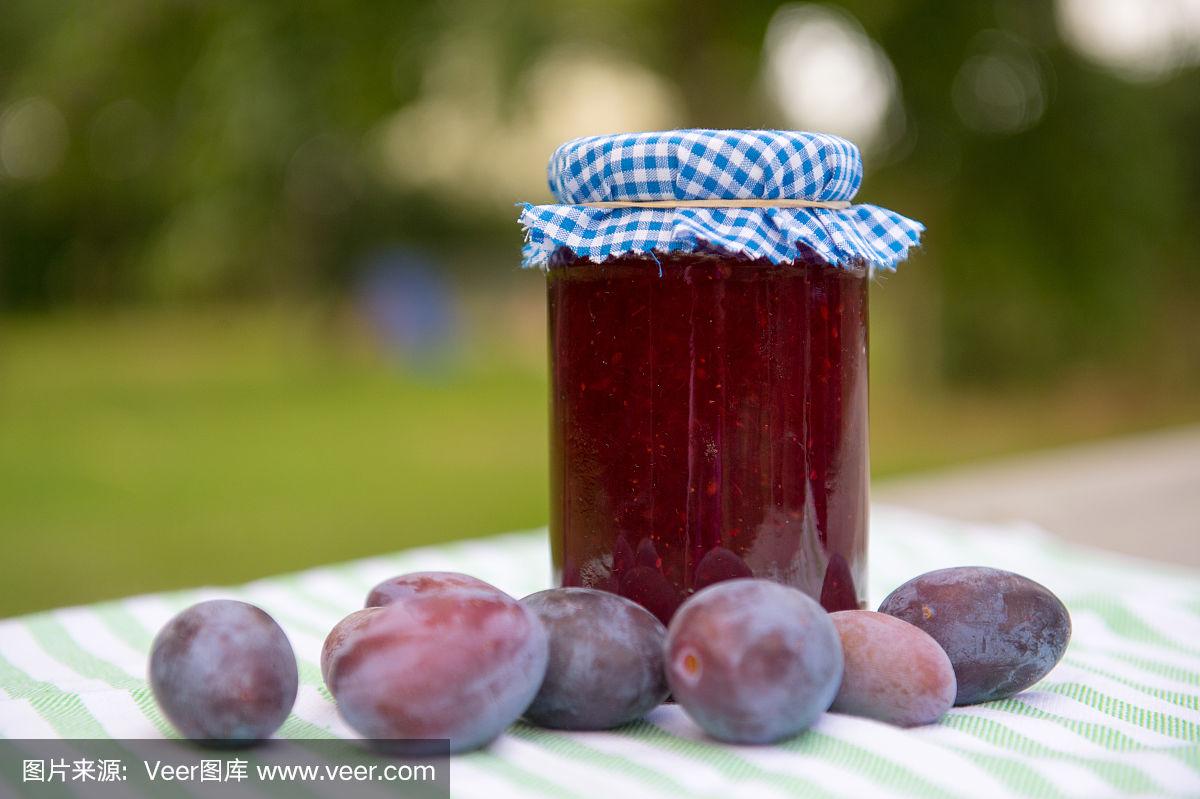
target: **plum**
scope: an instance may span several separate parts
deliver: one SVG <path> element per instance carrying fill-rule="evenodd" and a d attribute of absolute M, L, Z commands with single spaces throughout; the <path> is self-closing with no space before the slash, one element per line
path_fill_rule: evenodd
<path fill-rule="evenodd" d="M 663 643 L 667 632 L 659 620 L 641 605 L 611 593 L 587 588 L 558 588 L 535 593 L 520 601 L 538 615 L 549 636 L 549 664 L 539 692 L 524 715 L 530 721 L 541 726 L 569 730 L 596 730 L 609 729 L 641 718 L 665 699 L 668 691 L 663 670 Z"/>
<path fill-rule="evenodd" d="M 153 641 L 149 663 L 149 681 L 154 696 L 164 715 L 184 737 L 213 745 L 249 744 L 269 737 L 284 723 L 294 704 L 299 683 L 296 657 L 285 633 L 270 615 L 254 605 L 234 600 L 220 599 L 198 603 L 179 613 L 162 628 Z"/>
<path fill-rule="evenodd" d="M 879 610 L 917 626 L 934 638 L 948 654 L 957 679 L 956 705 L 966 705 L 1008 697 L 1031 686 L 1047 674 L 1063 656 L 1071 635 L 1071 620 L 1065 605 L 1044 586 L 1017 574 L 988 567 L 956 567 L 929 572 L 912 579 L 892 592 L 882 603 Z"/>
<path fill-rule="evenodd" d="M 388 751 L 414 755 L 444 752 L 446 739 L 451 753 L 480 748 L 494 739 L 529 706 L 544 678 L 548 659 L 547 635 L 535 612 L 503 593 L 469 586 L 406 596 L 361 619 L 361 623 L 348 625 L 330 671 L 330 689 L 347 724 L 368 739 L 394 741 Z"/>
<path fill-rule="evenodd" d="M 953 705 L 957 688 L 953 667 L 946 653 L 934 639 L 917 627 L 890 615 L 863 610 L 848 610 L 833 613 L 830 617 L 840 636 L 844 655 L 845 667 L 841 685 L 830 711 L 874 719 L 898 726 L 909 727 L 935 722 Z"/>
<path fill-rule="evenodd" d="M 806 730 L 832 703 L 843 675 L 843 655 L 838 634 L 828 615 L 818 603 L 799 590 L 762 579 L 725 580 L 696 593 L 679 608 L 668 629 L 665 658 L 667 677 L 673 698 L 710 736 L 726 742 L 758 744 L 775 742 Z"/>
<path fill-rule="evenodd" d="M 324 641 L 320 661 L 321 674 L 327 686 L 332 687 L 331 673 L 342 651 L 346 638 L 354 631 L 362 627 L 369 618 L 381 610 L 380 606 L 369 606 L 362 609 L 355 611 L 344 618 L 334 626 Z"/>
<path fill-rule="evenodd" d="M 403 574 L 383 581 L 369 591 L 364 607 L 373 607 L 389 605 L 401 598 L 450 590 L 454 591 L 461 596 L 464 591 L 503 593 L 497 588 L 486 582 L 474 577 L 456 572 L 426 571 Z"/>

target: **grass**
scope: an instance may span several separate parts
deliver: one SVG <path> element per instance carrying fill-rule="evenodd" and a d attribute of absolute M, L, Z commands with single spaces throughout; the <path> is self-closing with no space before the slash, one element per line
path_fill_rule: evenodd
<path fill-rule="evenodd" d="M 143 311 L 91 317 L 78 315 L 0 320 L 0 615 L 200 583 L 219 584 L 426 543 L 541 525 L 546 509 L 546 381 L 540 323 L 525 324 L 524 335 L 474 336 L 463 352 L 430 369 L 404 368 L 377 353 L 362 334 L 336 318 L 289 309 L 220 308 L 186 312 Z M 877 378 L 873 390 L 873 459 L 877 475 L 887 475 L 1200 417 L 1196 404 L 1088 391 L 1049 397 L 948 396 Z M 488 329 L 512 329 L 492 319 Z"/>

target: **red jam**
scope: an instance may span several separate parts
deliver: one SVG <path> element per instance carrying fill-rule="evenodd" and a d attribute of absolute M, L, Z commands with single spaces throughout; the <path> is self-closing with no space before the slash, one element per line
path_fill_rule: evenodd
<path fill-rule="evenodd" d="M 802 589 L 831 611 L 865 607 L 868 477 L 867 374 L 867 280 L 864 270 L 848 271 L 815 260 L 781 266 L 706 254 L 675 254 L 655 260 L 630 256 L 601 262 L 566 260 L 550 266 L 548 283 L 552 393 L 550 530 L 556 579 L 560 585 L 605 588 L 639 601 L 666 623 L 685 597 L 709 584 L 734 577 L 766 577 Z"/>

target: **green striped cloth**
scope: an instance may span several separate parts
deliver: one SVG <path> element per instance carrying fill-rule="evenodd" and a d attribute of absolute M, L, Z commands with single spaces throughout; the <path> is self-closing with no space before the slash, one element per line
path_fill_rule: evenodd
<path fill-rule="evenodd" d="M 829 713 L 807 734 L 772 747 L 736 747 L 711 743 L 676 706 L 662 706 L 644 722 L 610 733 L 560 733 L 518 724 L 487 750 L 454 758 L 450 778 L 455 797 L 755 797 L 1017 797 L 1200 796 L 1200 574 L 1065 545 L 1029 526 L 974 526 L 876 507 L 871 538 L 871 594 L 876 602 L 898 584 L 923 571 L 952 565 L 983 564 L 1017 571 L 1047 585 L 1064 599 L 1074 618 L 1074 636 L 1064 661 L 1039 685 L 1013 699 L 954 710 L 938 725 L 908 731 Z M 396 573 L 425 569 L 459 570 L 484 578 L 520 596 L 548 585 L 548 549 L 543 530 L 415 550 L 258 581 L 237 588 L 201 589 L 138 597 L 0 621 L 0 737 L 141 738 L 174 735 L 156 707 L 143 677 L 148 648 L 157 629 L 175 612 L 201 599 L 223 596 L 243 599 L 267 609 L 287 630 L 300 660 L 301 687 L 294 712 L 279 734 L 289 737 L 350 736 L 319 677 L 318 656 L 325 633 L 341 616 L 359 607 L 369 586 Z"/>

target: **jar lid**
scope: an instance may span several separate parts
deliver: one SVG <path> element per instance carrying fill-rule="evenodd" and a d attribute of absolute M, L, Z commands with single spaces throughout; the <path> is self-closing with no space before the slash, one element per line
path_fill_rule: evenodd
<path fill-rule="evenodd" d="M 798 260 L 807 249 L 833 265 L 894 269 L 919 242 L 923 224 L 873 205 L 850 204 L 862 181 L 862 161 L 858 148 L 846 139 L 828 134 L 795 131 L 694 129 L 584 137 L 564 143 L 552 154 L 548 169 L 549 185 L 560 204 L 542 205 L 523 204 L 519 220 L 526 230 L 524 265 L 545 267 L 556 250 L 566 249 L 578 257 L 598 261 L 618 255 L 716 250 L 778 264 Z M 765 201 L 758 207 L 711 207 L 711 202 L 718 201 Z M 635 203 L 708 202 L 710 206 L 647 207 Z M 806 201 L 844 207 L 796 207 L 779 201 Z M 633 203 L 630 207 L 594 207 L 585 203 Z"/>

